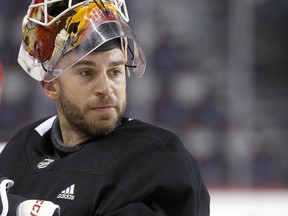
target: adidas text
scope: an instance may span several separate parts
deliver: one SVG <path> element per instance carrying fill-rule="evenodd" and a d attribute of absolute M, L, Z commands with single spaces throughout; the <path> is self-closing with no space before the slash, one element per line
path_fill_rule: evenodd
<path fill-rule="evenodd" d="M 74 200 L 75 196 L 76 195 L 66 194 L 58 194 L 57 198 L 62 199 Z"/>

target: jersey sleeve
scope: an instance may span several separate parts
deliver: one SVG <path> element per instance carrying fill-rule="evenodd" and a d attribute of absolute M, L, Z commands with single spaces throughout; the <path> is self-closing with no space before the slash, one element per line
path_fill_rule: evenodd
<path fill-rule="evenodd" d="M 60 207 L 49 201 L 41 200 L 34 199 L 34 200 L 25 198 L 14 194 L 9 193 L 9 188 L 13 186 L 14 182 L 11 180 L 4 177 L 0 178 L 0 208 L 1 216 L 16 216 L 14 215 L 21 216 L 33 215 L 44 216 L 60 216 Z"/>

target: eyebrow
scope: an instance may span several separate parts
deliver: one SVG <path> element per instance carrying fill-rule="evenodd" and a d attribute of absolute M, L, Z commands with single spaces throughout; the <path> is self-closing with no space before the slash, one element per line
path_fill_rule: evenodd
<path fill-rule="evenodd" d="M 82 66 L 80 65 L 92 66 L 96 67 L 97 65 L 97 63 L 93 61 L 87 60 L 82 60 L 76 63 L 71 67 L 73 67 Z M 109 63 L 109 66 L 112 66 L 125 65 L 125 61 L 123 60 L 115 60 L 117 61 L 113 61 Z"/>

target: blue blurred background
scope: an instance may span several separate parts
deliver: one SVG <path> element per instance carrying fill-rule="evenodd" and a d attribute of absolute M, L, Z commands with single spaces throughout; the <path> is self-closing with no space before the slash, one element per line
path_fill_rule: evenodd
<path fill-rule="evenodd" d="M 128 81 L 128 116 L 152 123 L 173 131 L 179 135 L 187 148 L 198 161 L 205 180 L 209 187 L 229 186 L 238 187 L 288 187 L 288 111 L 288 71 L 288 0 L 156 0 L 134 1 L 126 0 L 130 18 L 130 24 L 143 47 L 147 57 L 147 71 L 141 79 L 131 77 Z M 5 81 L 0 118 L 0 139 L 7 140 L 22 126 L 32 121 L 55 113 L 54 105 L 42 92 L 40 84 L 25 74 L 17 63 L 18 50 L 21 40 L 21 23 L 30 1 L 26 0 L 18 1 L 0 0 L 0 60 L 3 64 L 5 72 Z"/>

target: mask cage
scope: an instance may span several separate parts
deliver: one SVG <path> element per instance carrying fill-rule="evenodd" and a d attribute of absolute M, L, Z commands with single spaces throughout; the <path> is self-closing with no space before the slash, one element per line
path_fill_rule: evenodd
<path fill-rule="evenodd" d="M 29 7 L 27 13 L 26 17 L 28 20 L 40 25 L 45 26 L 49 26 L 52 24 L 69 11 L 82 5 L 88 5 L 88 4 L 93 2 L 99 6 L 103 6 L 105 2 L 114 5 L 118 12 L 126 22 L 129 22 L 129 18 L 128 11 L 126 5 L 125 0 L 89 0 L 73 3 L 73 0 L 33 0 L 33 1 Z M 49 9 L 52 5 L 53 4 L 61 4 L 58 6 L 61 7 L 61 13 L 60 13 L 56 16 L 55 17 L 50 14 L 49 13 Z M 54 5 L 52 6 L 55 7 Z M 35 16 L 36 13 L 36 18 Z"/>

